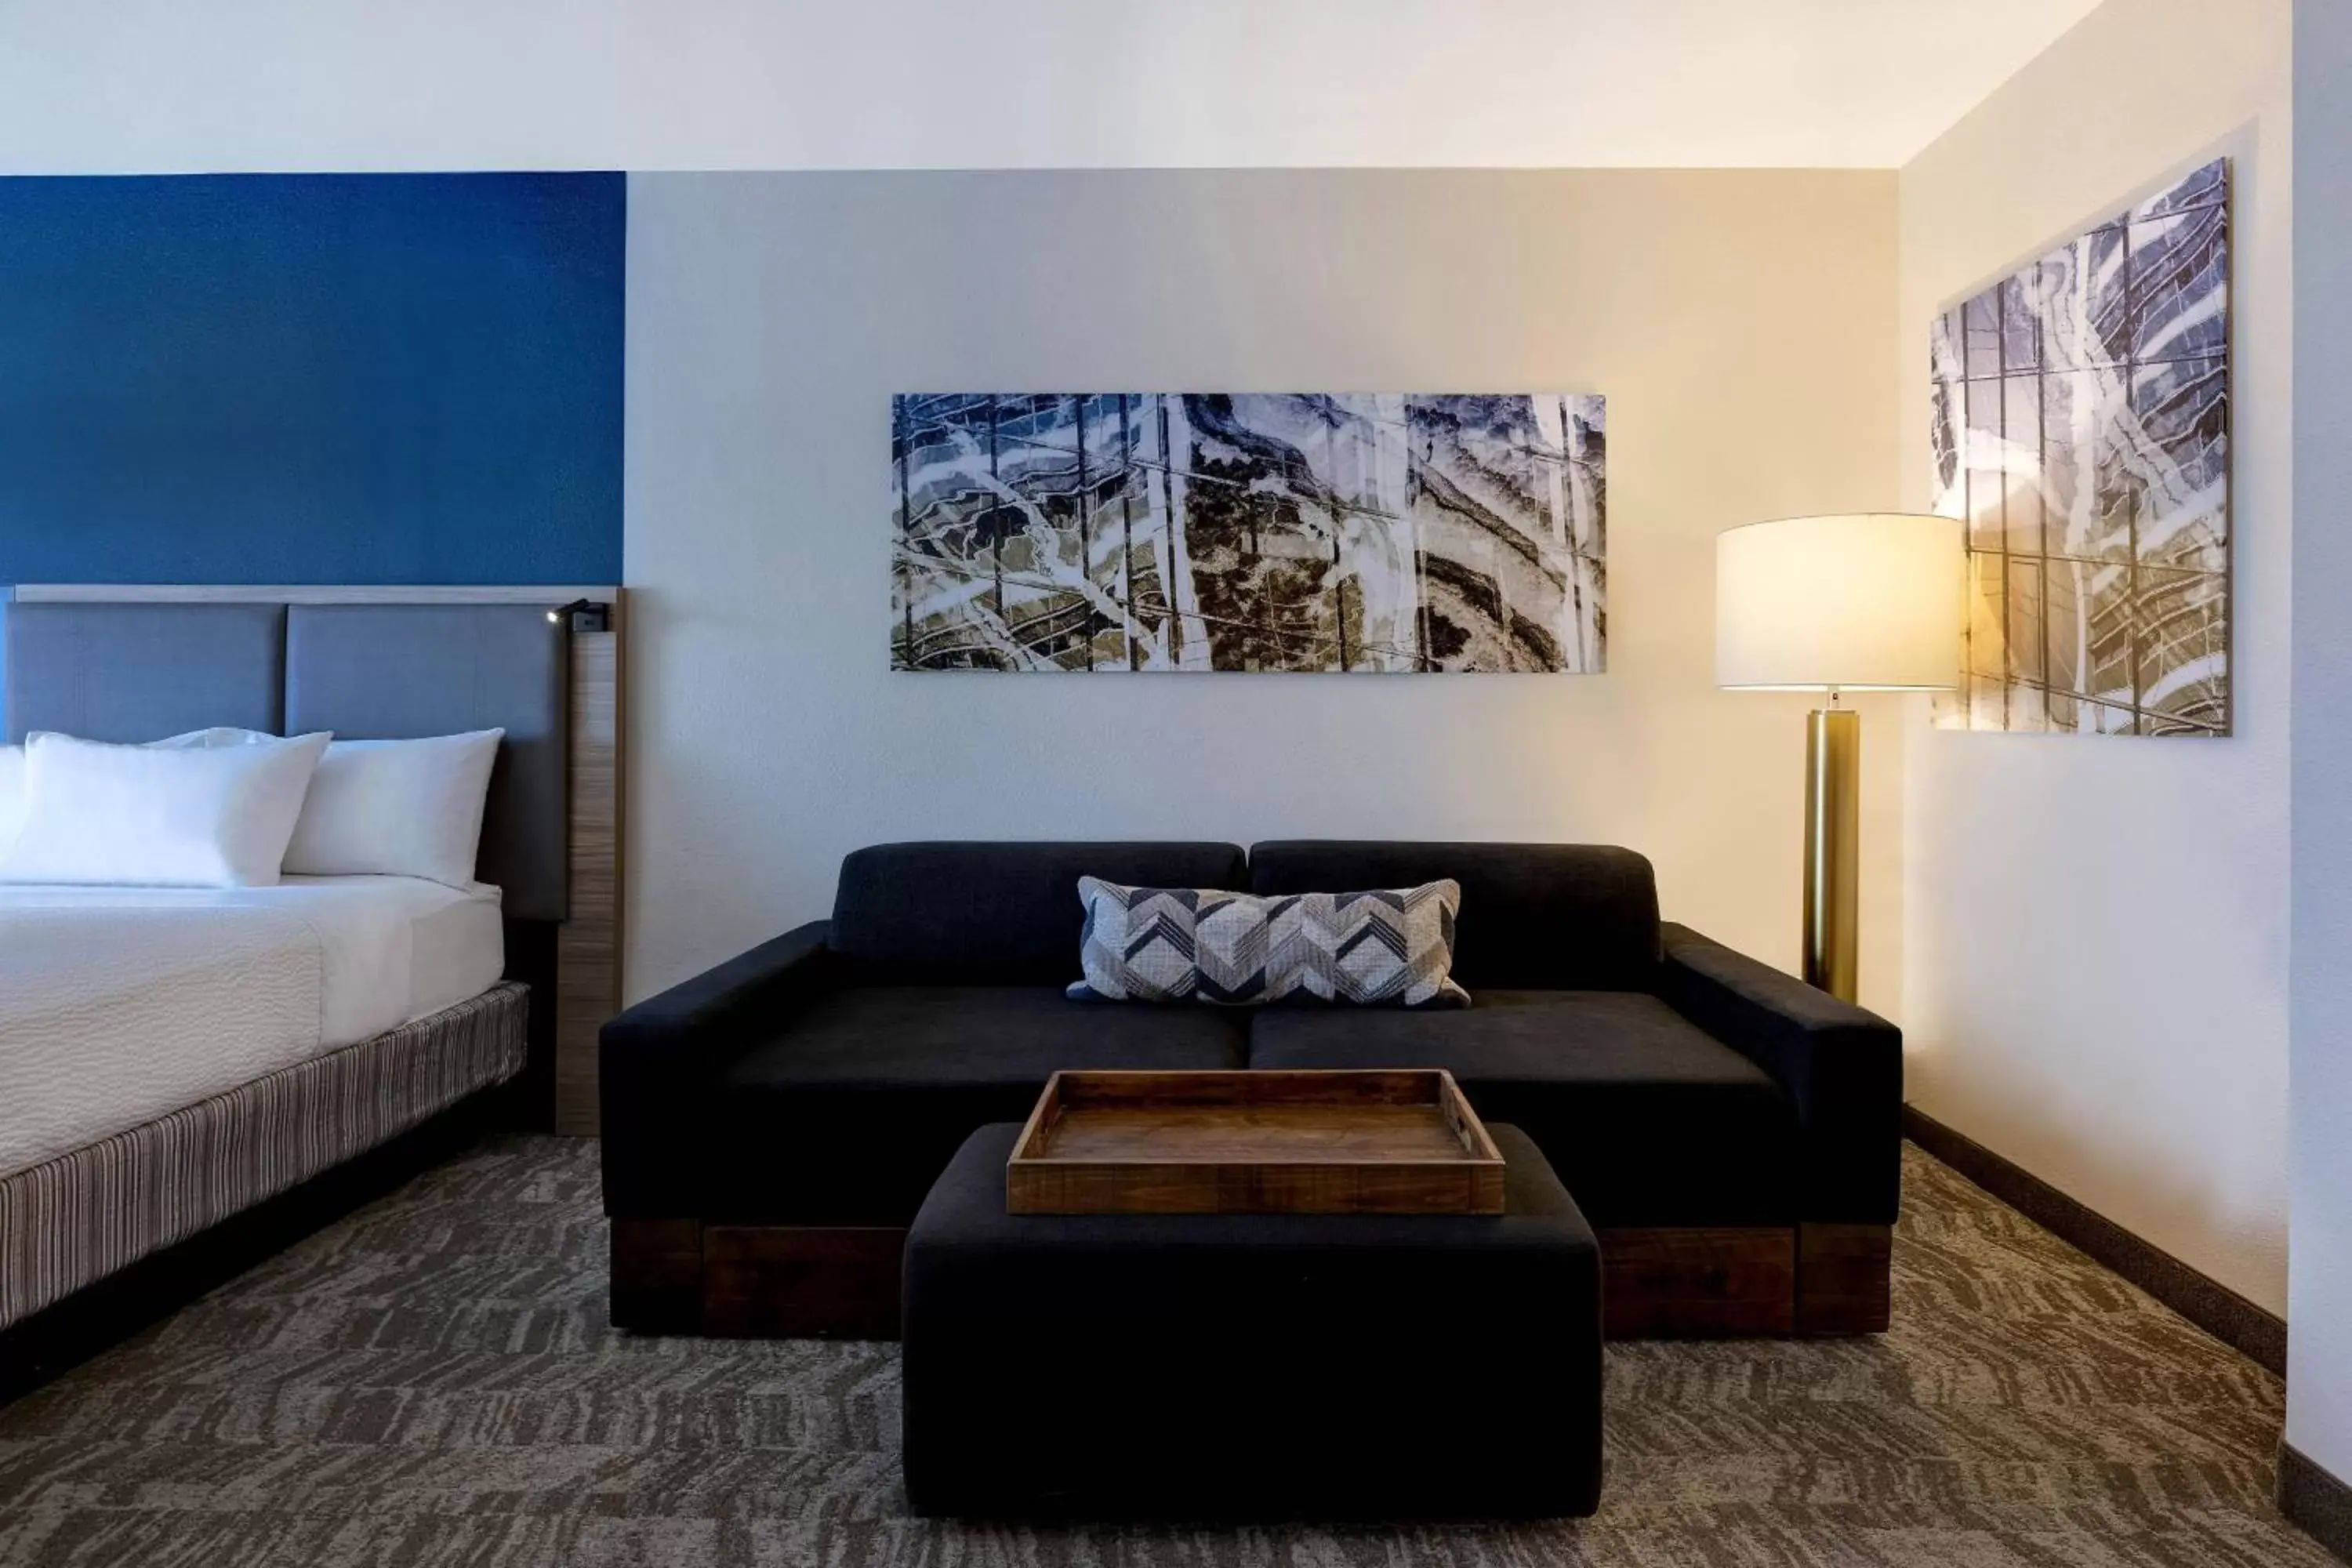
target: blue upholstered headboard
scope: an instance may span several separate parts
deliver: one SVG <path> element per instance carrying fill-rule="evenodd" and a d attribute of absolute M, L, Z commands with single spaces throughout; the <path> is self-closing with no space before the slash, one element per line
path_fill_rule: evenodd
<path fill-rule="evenodd" d="M 570 910 L 571 629 L 549 616 L 572 592 L 551 588 L 545 602 L 464 603 L 166 602 L 47 599 L 27 589 L 5 611 L 6 732 L 12 742 L 38 729 L 114 742 L 140 742 L 219 724 L 289 734 L 328 730 L 345 739 L 398 739 L 501 727 L 506 733 L 489 790 L 477 875 L 501 887 L 506 913 L 520 920 L 564 921 Z"/>

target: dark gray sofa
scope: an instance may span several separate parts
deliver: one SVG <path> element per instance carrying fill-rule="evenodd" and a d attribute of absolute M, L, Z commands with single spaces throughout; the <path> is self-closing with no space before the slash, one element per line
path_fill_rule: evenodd
<path fill-rule="evenodd" d="M 889 1334 L 895 1327 L 899 1245 L 931 1184 L 977 1126 L 1023 1119 L 1055 1068 L 1430 1066 L 1449 1068 L 1485 1119 L 1518 1124 L 1540 1148 L 1601 1237 L 1612 1334 L 1855 1332 L 1885 1328 L 1889 1241 L 1898 1197 L 1902 1050 L 1893 1026 L 1683 928 L 1660 922 L 1651 867 L 1630 850 L 1591 846 L 1317 841 L 1237 846 L 1202 843 L 930 843 L 870 847 L 845 858 L 832 921 L 811 923 L 628 1010 L 605 1026 L 602 1044 L 604 1196 L 614 1225 L 613 1320 L 621 1326 L 671 1331 Z M 1082 874 L 1135 885 L 1235 888 L 1271 893 L 1405 886 L 1449 876 L 1463 885 L 1454 972 L 1475 1001 L 1466 1011 L 1415 1011 L 1283 1005 L 1250 1010 L 1070 1002 L 1061 988 L 1076 976 Z"/>

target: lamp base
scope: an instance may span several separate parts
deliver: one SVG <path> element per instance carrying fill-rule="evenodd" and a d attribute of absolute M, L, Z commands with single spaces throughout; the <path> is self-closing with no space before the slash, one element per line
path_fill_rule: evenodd
<path fill-rule="evenodd" d="M 1859 765 L 1860 716 L 1852 710 L 1833 708 L 1811 710 L 1807 719 L 1806 827 L 1804 860 L 1802 977 L 1809 983 L 1849 1003 L 1857 997 Z"/>

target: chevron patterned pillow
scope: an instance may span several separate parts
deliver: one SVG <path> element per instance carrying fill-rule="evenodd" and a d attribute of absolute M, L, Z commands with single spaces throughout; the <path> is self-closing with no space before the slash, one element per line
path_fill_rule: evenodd
<path fill-rule="evenodd" d="M 1471 998 L 1449 975 L 1460 893 L 1458 882 L 1444 879 L 1404 889 L 1262 897 L 1225 890 L 1131 888 L 1084 876 L 1078 887 L 1086 915 L 1080 951 L 1084 979 L 1067 988 L 1072 998 L 1253 1005 L 1302 994 L 1342 1004 L 1413 1007 L 1466 1007 Z"/>

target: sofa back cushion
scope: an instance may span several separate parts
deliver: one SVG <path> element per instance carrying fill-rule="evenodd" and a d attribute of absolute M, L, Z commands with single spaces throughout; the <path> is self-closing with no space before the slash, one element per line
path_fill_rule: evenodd
<path fill-rule="evenodd" d="M 1259 843 L 1249 850 L 1250 890 L 1264 895 L 1369 888 L 1398 888 L 1450 878 L 1463 889 L 1454 940 L 1454 977 L 1475 995 L 1481 988 L 1649 990 L 1655 984 L 1661 938 L 1654 875 L 1647 859 L 1627 849 L 1603 846 L 1456 842 L 1300 840 Z"/>
<path fill-rule="evenodd" d="M 1246 889 L 1245 858 L 1239 846 L 1214 843 L 929 841 L 873 846 L 845 857 L 838 883 L 829 945 L 852 962 L 855 978 L 868 984 L 1065 984 L 1080 977 L 1079 948 L 1084 912 L 1076 886 L 1082 875 L 1133 885 Z"/>

